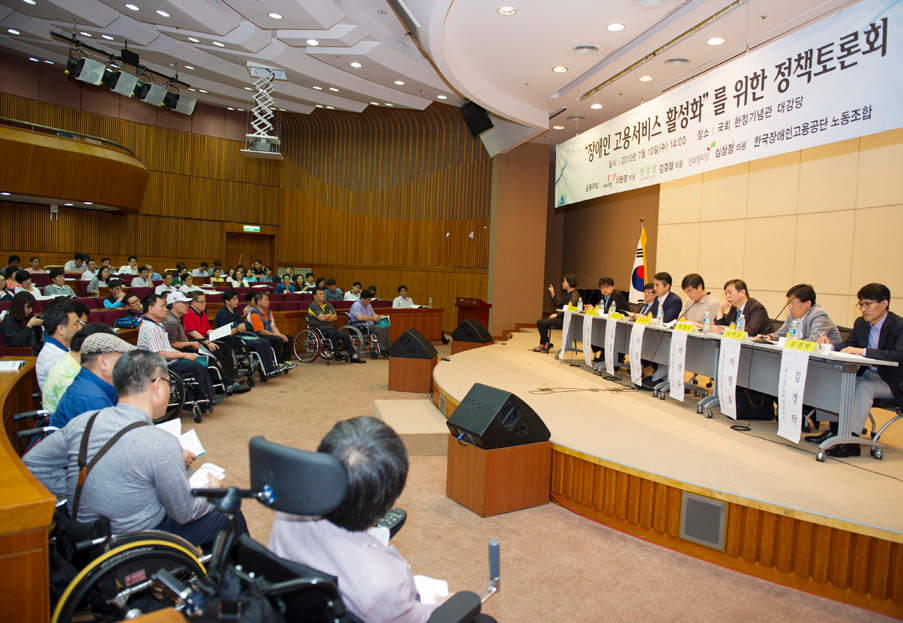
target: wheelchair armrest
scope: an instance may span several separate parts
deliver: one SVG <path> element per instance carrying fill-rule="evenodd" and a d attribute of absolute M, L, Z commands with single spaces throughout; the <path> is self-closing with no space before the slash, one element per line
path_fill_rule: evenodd
<path fill-rule="evenodd" d="M 481 605 L 480 597 L 475 593 L 468 591 L 463 591 L 454 594 L 444 603 L 437 609 L 433 613 L 428 620 L 428 623 L 467 623 L 480 613 Z"/>
<path fill-rule="evenodd" d="M 39 410 L 30 411 L 14 415 L 12 419 L 17 420 L 32 418 L 39 418 L 48 417 L 53 414 L 48 411 L 41 409 L 37 409 Z"/>

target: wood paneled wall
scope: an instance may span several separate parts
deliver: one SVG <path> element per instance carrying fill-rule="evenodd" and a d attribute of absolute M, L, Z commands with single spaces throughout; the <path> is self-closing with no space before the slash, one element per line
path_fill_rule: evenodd
<path fill-rule="evenodd" d="M 479 140 L 470 136 L 457 109 L 436 103 L 424 111 L 380 109 L 368 108 L 363 114 L 319 111 L 309 116 L 289 115 L 282 120 L 282 149 L 286 160 L 283 174 L 279 242 L 280 264 L 372 264 L 376 265 L 488 267 L 490 161 Z"/>

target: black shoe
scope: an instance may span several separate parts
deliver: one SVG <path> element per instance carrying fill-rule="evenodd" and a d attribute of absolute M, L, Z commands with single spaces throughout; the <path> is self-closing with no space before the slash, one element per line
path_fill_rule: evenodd
<path fill-rule="evenodd" d="M 209 406 L 212 407 L 218 404 L 223 400 L 225 396 L 222 394 L 218 394 L 209 399 Z"/>
<path fill-rule="evenodd" d="M 829 456 L 837 458 L 842 458 L 861 455 L 861 446 L 858 444 L 840 444 L 830 448 L 825 452 Z"/>
<path fill-rule="evenodd" d="M 641 384 L 639 387 L 643 390 L 649 391 L 653 391 L 654 387 L 659 383 L 656 381 L 652 381 L 651 377 L 644 377 Z"/>
<path fill-rule="evenodd" d="M 379 356 L 379 354 L 375 351 L 371 351 L 370 355 L 370 359 L 375 360 L 377 360 Z"/>
<path fill-rule="evenodd" d="M 367 362 L 359 357 L 354 357 L 349 359 L 349 363 L 355 363 L 364 364 Z"/>
<path fill-rule="evenodd" d="M 251 391 L 251 387 L 237 382 L 227 388 L 227 395 L 236 394 L 242 394 Z"/>
<path fill-rule="evenodd" d="M 816 444 L 820 444 L 825 441 L 832 437 L 836 436 L 836 433 L 830 430 L 828 430 L 819 435 L 805 436 L 805 441 Z"/>

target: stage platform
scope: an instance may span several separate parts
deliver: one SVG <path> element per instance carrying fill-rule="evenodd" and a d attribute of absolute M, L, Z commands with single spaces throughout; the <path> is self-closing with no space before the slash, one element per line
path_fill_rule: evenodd
<path fill-rule="evenodd" d="M 561 362 L 552 355 L 530 352 L 538 341 L 535 333 L 521 332 L 507 342 L 456 354 L 450 362 L 440 361 L 434 372 L 434 404 L 448 417 L 475 381 L 510 391 L 532 406 L 550 429 L 554 449 L 550 500 L 598 521 L 684 553 L 795 588 L 900 617 L 903 608 L 903 429 L 888 429 L 883 461 L 874 460 L 866 451 L 862 457 L 816 462 L 816 446 L 807 443 L 793 444 L 776 435 L 777 422 L 752 422 L 748 433 L 731 430 L 732 421 L 716 410 L 712 420 L 696 413 L 696 399 L 688 396 L 685 402 L 654 399 L 649 391 L 631 391 L 627 376 L 620 385 L 591 374 L 584 368 L 582 353 L 571 353 Z M 725 509 L 721 549 L 681 537 L 682 513 L 687 513 L 686 493 L 702 496 Z M 560 345 L 560 331 L 552 339 Z"/>

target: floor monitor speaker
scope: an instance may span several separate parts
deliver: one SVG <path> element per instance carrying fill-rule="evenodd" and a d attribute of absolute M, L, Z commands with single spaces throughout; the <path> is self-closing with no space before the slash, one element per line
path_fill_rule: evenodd
<path fill-rule="evenodd" d="M 452 333 L 452 339 L 459 342 L 478 343 L 485 343 L 492 342 L 493 338 L 487 329 L 475 319 L 465 319 Z"/>
<path fill-rule="evenodd" d="M 437 357 L 438 352 L 431 342 L 424 337 L 420 332 L 413 328 L 405 331 L 389 348 L 389 355 L 394 358 L 418 359 L 429 360 Z"/>
<path fill-rule="evenodd" d="M 452 435 L 472 445 L 489 450 L 548 441 L 551 433 L 533 409 L 512 393 L 478 383 L 475 383 L 459 405 L 448 419 L 447 424 Z"/>

